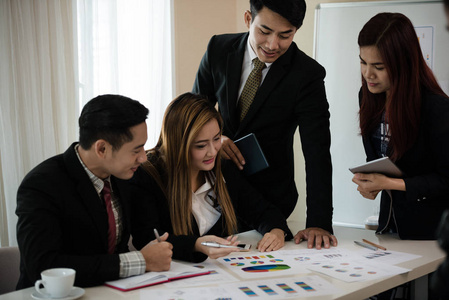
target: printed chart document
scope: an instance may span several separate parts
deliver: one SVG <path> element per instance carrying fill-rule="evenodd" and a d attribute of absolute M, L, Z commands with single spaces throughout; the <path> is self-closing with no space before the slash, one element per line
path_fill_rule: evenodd
<path fill-rule="evenodd" d="M 172 261 L 171 266 L 169 271 L 159 272 L 148 272 L 141 275 L 126 278 L 113 281 L 109 281 L 105 283 L 105 285 L 122 291 L 128 291 L 137 289 L 142 288 L 148 286 L 159 284 L 175 280 L 197 276 L 209 274 L 210 271 L 197 268 Z"/>
<path fill-rule="evenodd" d="M 294 257 L 282 257 L 278 255 L 278 251 L 271 251 L 273 252 L 261 253 L 243 253 L 233 254 L 223 257 L 217 258 L 216 261 L 233 273 L 242 278 L 253 278 L 260 279 L 268 276 L 272 277 L 277 276 L 287 276 L 303 273 L 309 273 L 301 264 L 295 262 Z"/>
<path fill-rule="evenodd" d="M 144 290 L 140 290 L 140 299 L 162 299 L 204 300 L 217 299 L 298 299 L 305 297 L 332 295 L 342 291 L 324 279 L 315 275 L 313 276 L 296 277 L 292 276 L 288 278 L 239 282 L 235 283 L 221 284 L 221 286 L 188 288 Z"/>
<path fill-rule="evenodd" d="M 316 263 L 307 267 L 309 270 L 319 272 L 346 282 L 352 282 L 370 280 L 374 280 L 383 277 L 406 273 L 410 271 L 410 269 L 400 267 L 383 263 L 375 262 L 369 262 L 365 260 L 341 260 L 337 261 L 333 261 L 330 263 Z"/>

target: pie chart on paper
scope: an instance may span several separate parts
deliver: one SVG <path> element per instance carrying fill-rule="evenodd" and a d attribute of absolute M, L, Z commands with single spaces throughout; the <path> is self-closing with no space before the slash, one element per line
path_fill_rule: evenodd
<path fill-rule="evenodd" d="M 245 272 L 256 273 L 263 272 L 267 272 L 280 271 L 290 269 L 290 266 L 283 264 L 274 264 L 270 265 L 260 265 L 243 268 L 241 269 Z"/>

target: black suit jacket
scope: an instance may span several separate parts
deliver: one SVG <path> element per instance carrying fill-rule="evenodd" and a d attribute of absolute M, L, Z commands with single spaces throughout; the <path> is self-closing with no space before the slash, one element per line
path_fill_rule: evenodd
<path fill-rule="evenodd" d="M 173 244 L 173 259 L 198 262 L 205 260 L 207 256 L 194 250 L 195 241 L 200 237 L 196 221 L 192 215 L 192 221 L 194 233 L 190 235 L 184 235 L 174 236 L 173 232 L 167 199 L 162 190 L 155 179 L 140 167 L 130 181 L 131 193 L 131 219 L 133 230 L 133 244 L 138 250 L 155 238 L 153 231 L 154 227 L 162 234 L 168 231 L 169 237 L 167 241 Z M 260 194 L 248 185 L 234 164 L 229 161 L 223 161 L 222 169 L 226 184 L 237 218 L 239 225 L 243 222 L 252 229 L 256 229 L 263 234 L 275 228 L 282 229 L 286 234 L 287 241 L 293 237 L 282 214 L 275 206 L 264 200 Z M 228 236 L 225 229 L 225 219 L 221 217 L 205 235 L 214 235 L 224 237 Z M 156 165 L 162 178 L 164 172 L 163 167 Z"/>
<path fill-rule="evenodd" d="M 74 148 L 75 143 L 69 147 L 65 153 L 55 156 L 45 161 L 29 172 L 22 182 L 18 190 L 16 215 L 18 215 L 17 232 L 17 238 L 21 254 L 21 273 L 18 285 L 18 289 L 32 286 L 36 280 L 40 279 L 40 272 L 49 268 L 64 267 L 76 269 L 75 286 L 88 286 L 99 285 L 108 280 L 114 280 L 119 278 L 119 254 L 107 254 L 107 235 L 108 229 L 107 212 L 93 185 L 77 157 Z M 121 194 L 117 179 L 111 176 L 112 187 L 115 194 L 119 197 L 123 215 L 123 233 L 120 241 L 116 248 L 116 253 L 128 252 L 129 228 L 125 196 Z"/>
<path fill-rule="evenodd" d="M 414 145 L 399 159 L 395 163 L 405 174 L 404 179 L 407 191 L 392 191 L 393 203 L 385 191 L 382 191 L 378 233 L 382 233 L 389 220 L 395 223 L 400 239 L 415 239 L 419 240 L 436 239 L 435 233 L 443 212 L 449 205 L 449 99 L 424 91 L 422 99 L 421 120 L 418 138 Z M 368 161 L 379 158 L 376 151 L 376 142 L 370 137 L 364 137 L 363 142 Z"/>
<path fill-rule="evenodd" d="M 289 49 L 272 64 L 244 120 L 240 124 L 237 109 L 237 99 L 244 53 L 249 33 L 217 35 L 212 37 L 199 67 L 192 92 L 206 95 L 212 103 L 218 102 L 220 112 L 224 120 L 224 134 L 234 140 L 251 133 L 255 134 L 269 163 L 269 168 L 247 177 L 248 181 L 269 200 L 280 208 L 286 217 L 290 215 L 296 204 L 298 195 L 294 179 L 293 142 L 296 129 L 299 128 L 303 152 L 306 164 L 307 202 L 307 227 L 320 227 L 332 232 L 332 169 L 329 149 L 330 145 L 329 114 L 324 85 L 325 69 L 297 48 L 296 44 L 292 43 Z"/>

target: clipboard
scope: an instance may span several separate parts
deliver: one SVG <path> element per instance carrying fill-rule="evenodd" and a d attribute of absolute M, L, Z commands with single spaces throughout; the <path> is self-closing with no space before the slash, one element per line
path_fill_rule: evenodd
<path fill-rule="evenodd" d="M 244 158 L 246 163 L 243 167 L 243 173 L 246 175 L 251 175 L 269 167 L 268 161 L 266 159 L 261 147 L 260 146 L 255 135 L 251 133 L 233 142 L 238 147 Z"/>

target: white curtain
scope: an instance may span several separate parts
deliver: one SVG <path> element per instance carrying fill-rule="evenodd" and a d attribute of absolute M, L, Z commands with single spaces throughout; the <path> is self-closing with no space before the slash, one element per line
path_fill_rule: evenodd
<path fill-rule="evenodd" d="M 76 0 L 0 0 L 0 119 L 0 246 L 17 245 L 15 232 L 17 220 L 15 213 L 17 188 L 26 173 L 45 159 L 64 151 L 69 144 L 77 138 L 78 94 L 76 23 Z"/>
<path fill-rule="evenodd" d="M 166 107 L 173 97 L 172 61 L 171 0 L 78 0 L 78 9 L 79 52 L 80 62 L 80 106 L 84 105 L 88 100 L 100 94 L 120 94 L 138 100 L 150 110 L 148 125 L 148 140 L 145 148 L 153 147 L 159 136 L 163 115 Z"/>
<path fill-rule="evenodd" d="M 0 186 L 0 246 L 17 245 L 15 228 L 17 221 L 15 214 L 17 189 L 24 176 L 34 167 L 45 159 L 65 151 L 69 144 L 78 139 L 78 127 L 77 120 L 81 108 L 87 101 L 100 94 L 117 93 L 138 100 L 150 109 L 147 148 L 153 147 L 158 138 L 166 105 L 173 99 L 171 0 L 0 0 Z"/>

